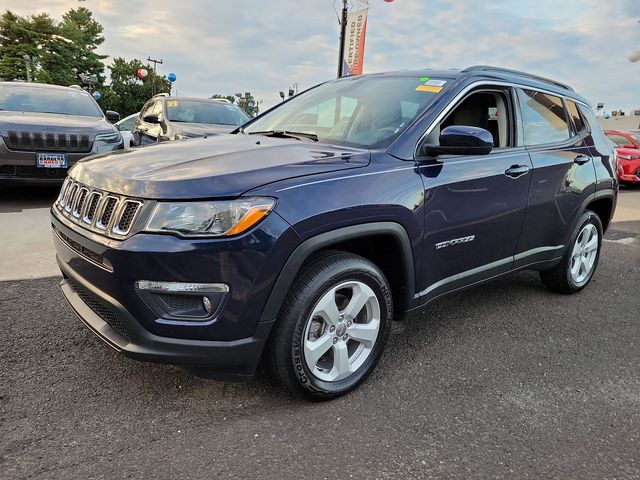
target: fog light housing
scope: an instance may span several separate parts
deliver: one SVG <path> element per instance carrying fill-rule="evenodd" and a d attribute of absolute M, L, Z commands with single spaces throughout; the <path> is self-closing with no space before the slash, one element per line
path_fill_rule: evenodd
<path fill-rule="evenodd" d="M 229 289 L 228 285 L 220 283 L 198 283 L 139 280 L 135 282 L 136 290 L 143 301 L 158 317 L 157 322 L 162 323 L 185 325 L 200 325 L 213 322 L 221 309 Z"/>

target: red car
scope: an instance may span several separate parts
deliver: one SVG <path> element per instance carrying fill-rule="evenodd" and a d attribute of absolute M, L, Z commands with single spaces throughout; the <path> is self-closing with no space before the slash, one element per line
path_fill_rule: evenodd
<path fill-rule="evenodd" d="M 627 132 L 611 130 L 606 130 L 605 133 L 609 139 L 613 141 L 617 146 L 616 151 L 618 159 L 618 174 L 620 182 L 629 184 L 640 185 L 640 130 L 629 131 Z"/>

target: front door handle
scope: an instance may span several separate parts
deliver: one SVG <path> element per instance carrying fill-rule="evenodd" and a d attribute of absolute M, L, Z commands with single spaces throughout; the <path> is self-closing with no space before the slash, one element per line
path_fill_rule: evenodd
<path fill-rule="evenodd" d="M 579 165 L 582 165 L 590 161 L 592 158 L 588 156 L 584 155 L 579 155 L 575 157 L 574 162 Z"/>
<path fill-rule="evenodd" d="M 505 171 L 505 175 L 510 177 L 513 178 L 517 178 L 521 176 L 526 175 L 529 171 L 529 167 L 525 165 L 513 165 Z"/>

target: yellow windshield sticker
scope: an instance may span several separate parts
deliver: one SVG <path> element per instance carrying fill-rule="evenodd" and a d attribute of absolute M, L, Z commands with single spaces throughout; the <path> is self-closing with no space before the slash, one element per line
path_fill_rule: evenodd
<path fill-rule="evenodd" d="M 174 100 L 169 100 L 171 101 L 167 101 L 167 106 L 170 107 L 178 107 L 178 101 Z"/>
<path fill-rule="evenodd" d="M 417 91 L 435 93 L 439 93 L 443 88 L 442 86 L 424 85 L 420 85 L 414 90 Z"/>

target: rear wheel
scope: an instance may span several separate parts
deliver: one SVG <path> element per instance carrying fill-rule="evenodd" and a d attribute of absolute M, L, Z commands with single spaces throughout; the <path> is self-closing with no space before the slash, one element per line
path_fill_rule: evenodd
<path fill-rule="evenodd" d="M 546 286 L 552 290 L 567 294 L 574 293 L 584 288 L 590 281 L 597 267 L 599 259 L 603 233 L 602 224 L 597 214 L 587 210 L 580 219 L 572 237 L 570 245 L 561 262 L 554 268 L 540 272 L 541 279 Z"/>
<path fill-rule="evenodd" d="M 392 315 L 392 302 L 390 290 L 384 275 L 373 263 L 359 256 L 340 252 L 325 252 L 310 261 L 298 275 L 280 313 L 266 352 L 268 364 L 273 374 L 288 390 L 296 395 L 320 399 L 332 398 L 350 391 L 362 382 L 378 361 L 389 333 Z"/>

